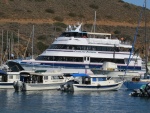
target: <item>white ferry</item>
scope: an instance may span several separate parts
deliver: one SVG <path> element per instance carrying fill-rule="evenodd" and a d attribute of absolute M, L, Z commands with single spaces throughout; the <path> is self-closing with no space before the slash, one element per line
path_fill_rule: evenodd
<path fill-rule="evenodd" d="M 34 68 L 39 67 L 39 68 L 44 67 L 53 68 L 78 69 L 76 70 L 85 69 L 86 66 L 87 67 L 91 69 L 100 69 L 102 66 L 103 62 L 113 62 L 117 64 L 118 68 L 120 71 L 124 71 L 126 69 L 131 49 L 132 49 L 132 45 L 126 42 L 120 40 L 116 38 L 112 38 L 111 34 L 107 33 L 99 33 L 82 31 L 81 28 L 82 24 L 78 24 L 80 25 L 72 27 L 70 26 L 68 27 L 65 32 L 64 32 L 57 38 L 55 40 L 46 50 L 35 59 L 27 60 L 21 60 L 20 64 L 24 67 L 27 67 L 34 66 Z M 141 70 L 142 66 L 142 60 L 140 56 L 133 54 L 131 54 L 131 60 L 129 64 L 127 69 L 130 70 L 137 70 L 137 71 Z"/>

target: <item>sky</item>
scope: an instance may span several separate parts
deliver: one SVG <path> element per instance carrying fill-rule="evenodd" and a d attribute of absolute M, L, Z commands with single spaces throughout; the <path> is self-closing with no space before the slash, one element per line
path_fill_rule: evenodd
<path fill-rule="evenodd" d="M 124 1 L 138 6 L 143 6 L 145 0 L 123 0 Z M 148 9 L 150 9 L 150 0 L 146 0 L 148 2 L 146 4 Z"/>

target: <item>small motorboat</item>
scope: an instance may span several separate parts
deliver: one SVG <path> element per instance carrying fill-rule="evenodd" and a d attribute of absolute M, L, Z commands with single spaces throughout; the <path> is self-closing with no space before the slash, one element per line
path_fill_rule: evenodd
<path fill-rule="evenodd" d="M 74 80 L 67 81 L 66 83 L 60 86 L 60 89 L 63 91 L 71 92 L 74 91 L 108 91 L 117 90 L 122 86 L 123 82 L 124 81 L 118 81 L 118 82 L 114 80 L 111 79 L 113 78 L 106 76 L 108 75 L 90 75 L 82 73 L 77 73 L 75 74 L 71 74 L 74 78 Z"/>
<path fill-rule="evenodd" d="M 13 85 L 16 92 L 17 91 L 24 91 L 43 90 L 58 89 L 60 88 L 60 85 L 66 82 L 66 80 L 63 75 L 63 73 L 59 72 L 50 72 L 46 70 L 37 70 L 34 72 L 27 72 L 23 71 L 25 72 L 22 71 L 20 74 L 20 81 L 15 81 Z"/>

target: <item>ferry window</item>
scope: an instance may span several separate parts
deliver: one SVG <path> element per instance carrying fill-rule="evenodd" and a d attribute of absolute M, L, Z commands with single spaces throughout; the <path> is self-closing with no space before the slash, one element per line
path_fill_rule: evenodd
<path fill-rule="evenodd" d="M 100 46 L 97 46 L 97 51 L 101 51 L 102 50 Z"/>
<path fill-rule="evenodd" d="M 44 80 L 48 80 L 48 76 L 44 76 Z"/>
<path fill-rule="evenodd" d="M 96 82 L 96 77 L 95 77 L 91 79 L 93 80 L 92 81 Z"/>
<path fill-rule="evenodd" d="M 9 79 L 13 79 L 13 75 L 9 75 Z"/>
<path fill-rule="evenodd" d="M 85 37 L 83 38 L 87 37 L 87 33 L 79 33 L 80 37 Z"/>

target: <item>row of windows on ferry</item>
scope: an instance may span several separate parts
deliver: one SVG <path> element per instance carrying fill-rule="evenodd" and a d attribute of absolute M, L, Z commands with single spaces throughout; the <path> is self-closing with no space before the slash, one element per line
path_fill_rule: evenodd
<path fill-rule="evenodd" d="M 51 49 L 64 49 L 79 50 L 85 50 L 100 51 L 117 51 L 115 52 L 124 51 L 129 51 L 132 50 L 128 48 L 116 47 L 115 46 L 113 47 L 97 46 L 91 46 L 77 45 L 69 45 L 57 44 L 53 44 L 48 48 Z"/>
<path fill-rule="evenodd" d="M 69 37 L 82 38 L 89 38 L 87 37 L 95 38 L 93 37 L 98 38 L 107 38 L 105 37 L 109 38 L 112 36 L 110 35 L 101 35 L 91 34 L 87 34 L 87 32 L 85 31 L 81 32 L 80 33 L 78 32 L 64 32 L 59 36 L 62 37 Z"/>
<path fill-rule="evenodd" d="M 85 32 L 80 33 L 76 32 L 64 32 L 59 36 L 62 37 L 73 37 L 80 38 L 84 36 L 88 37 L 87 36 L 87 33 Z"/>
<path fill-rule="evenodd" d="M 39 56 L 35 59 L 37 60 L 52 61 L 58 61 L 73 62 L 82 62 L 86 60 L 86 57 L 73 57 L 59 56 Z M 87 60 L 94 63 L 101 63 L 107 61 L 108 62 L 112 62 L 122 64 L 124 63 L 124 59 L 116 59 L 116 60 L 113 58 L 89 58 L 89 56 Z"/>

